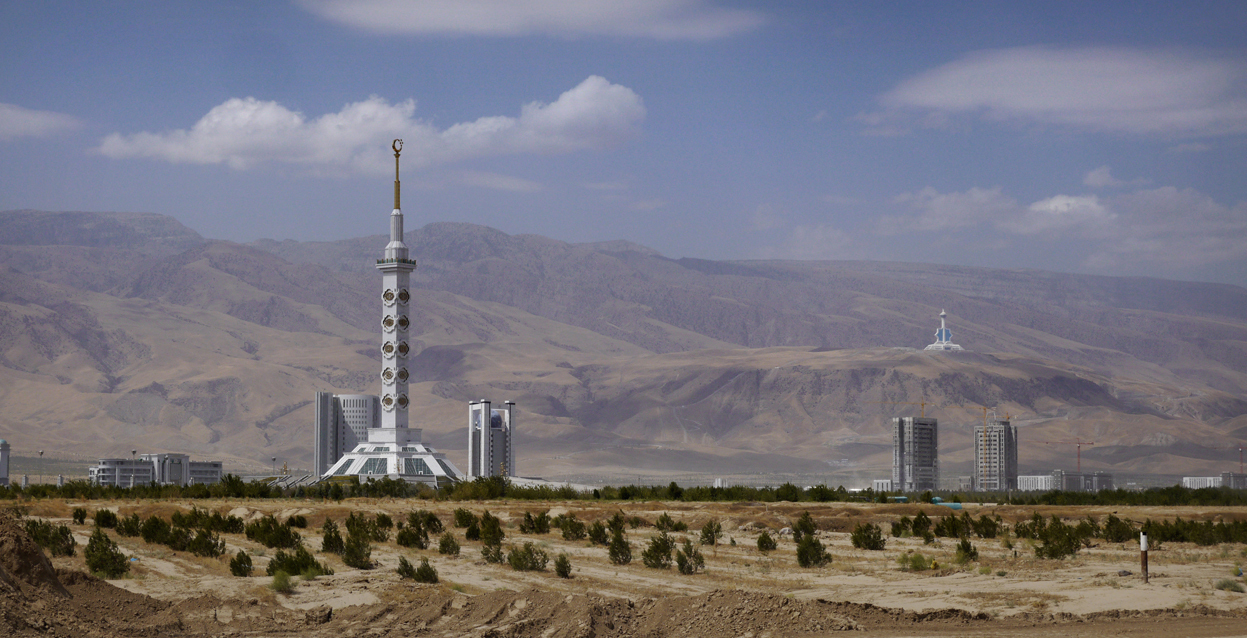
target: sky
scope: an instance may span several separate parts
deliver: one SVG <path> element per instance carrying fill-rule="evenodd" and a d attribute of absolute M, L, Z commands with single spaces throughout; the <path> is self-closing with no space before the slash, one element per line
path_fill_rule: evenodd
<path fill-rule="evenodd" d="M 96 2 L 0 1 L 0 209 L 151 212 L 171 215 L 206 237 L 245 242 L 261 238 L 319 241 L 385 233 L 392 200 L 393 138 L 403 138 L 403 207 L 409 229 L 440 221 L 468 222 L 572 242 L 629 240 L 678 259 L 868 259 L 1164 278 L 1247 285 L 1247 2 L 884 2 L 676 0 L 359 0 Z"/>

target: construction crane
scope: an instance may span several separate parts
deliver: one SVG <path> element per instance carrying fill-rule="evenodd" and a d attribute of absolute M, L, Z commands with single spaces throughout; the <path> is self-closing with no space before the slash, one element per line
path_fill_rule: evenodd
<path fill-rule="evenodd" d="M 1095 441 L 1086 441 L 1079 439 L 1071 441 L 1039 441 L 1039 443 L 1059 445 L 1064 445 L 1068 444 L 1077 446 L 1077 472 L 1081 475 L 1081 447 L 1084 445 L 1094 445 Z"/>
<path fill-rule="evenodd" d="M 917 402 L 891 401 L 875 401 L 871 402 L 867 402 L 868 404 L 893 405 L 901 404 L 904 405 L 916 405 L 920 406 L 920 418 L 925 418 L 925 406 L 929 404 L 934 405 L 934 402 L 925 402 L 927 401 Z"/>

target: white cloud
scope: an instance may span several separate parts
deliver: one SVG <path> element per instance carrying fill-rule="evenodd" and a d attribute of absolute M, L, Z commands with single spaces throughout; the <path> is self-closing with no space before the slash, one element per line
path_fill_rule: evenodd
<path fill-rule="evenodd" d="M 1155 189 L 1141 190 L 1115 197 L 1111 204 L 1119 218 L 1110 239 L 1101 243 L 1098 248 L 1087 260 L 1089 266 L 1110 270 L 1126 265 L 1151 264 L 1175 268 L 1190 268 L 1247 259 L 1247 201 L 1231 207 L 1217 202 L 1207 195 L 1188 188 L 1161 187 Z"/>
<path fill-rule="evenodd" d="M 459 176 L 459 182 L 464 185 L 511 192 L 537 192 L 543 190 L 543 186 L 539 183 L 521 178 L 493 173 L 477 171 L 466 171 Z"/>
<path fill-rule="evenodd" d="M 225 164 L 240 170 L 265 162 L 285 162 L 325 169 L 345 169 L 376 174 L 392 167 L 389 145 L 391 138 L 404 139 L 403 160 L 423 166 L 450 163 L 472 158 L 516 154 L 554 154 L 608 147 L 634 136 L 647 113 L 640 97 L 629 88 L 613 84 L 598 76 L 591 76 L 550 104 L 535 102 L 523 105 L 519 117 L 493 116 L 454 125 L 442 131 L 414 117 L 416 103 L 412 100 L 394 104 L 375 96 L 312 120 L 275 102 L 234 98 L 214 108 L 190 128 L 160 133 L 112 134 L 104 138 L 96 150 L 111 158 L 147 157 L 175 163 Z"/>
<path fill-rule="evenodd" d="M 913 231 L 929 232 L 968 227 L 981 223 L 997 221 L 1004 216 L 1015 213 L 1019 207 L 1017 201 L 1003 194 L 1000 187 L 986 189 L 974 187 L 960 193 L 941 193 L 929 186 L 916 193 L 905 193 L 894 198 L 894 202 L 917 210 L 917 215 L 886 216 L 880 219 L 879 231 L 884 234 L 895 234 Z"/>
<path fill-rule="evenodd" d="M 974 112 L 990 118 L 1055 124 L 1117 133 L 1209 136 L 1247 132 L 1247 65 L 1240 60 L 1215 58 L 1177 51 L 1152 51 L 1123 48 L 1083 48 L 1065 49 L 1029 47 L 976 52 L 901 82 L 881 97 L 883 112 L 859 115 L 857 119 L 873 129 L 892 131 L 916 118 Z"/>
<path fill-rule="evenodd" d="M 532 35 L 641 37 L 662 40 L 689 40 L 702 41 L 726 37 L 757 28 L 765 19 L 758 11 L 720 7 L 707 0 L 320 0 L 302 0 L 301 4 L 315 14 L 330 21 L 377 33 L 422 35 L 438 34 L 504 37 Z"/>
<path fill-rule="evenodd" d="M 1057 232 L 1080 229 L 1084 234 L 1097 228 L 1101 228 L 1112 222 L 1117 217 L 1102 204 L 1097 196 L 1077 196 L 1057 195 L 1031 204 L 1019 217 L 999 220 L 996 227 L 1011 232 L 1026 235 Z"/>
<path fill-rule="evenodd" d="M 81 126 L 81 122 L 77 118 L 64 114 L 48 111 L 43 111 L 28 109 L 12 104 L 0 103 L 0 141 L 5 141 L 19 137 L 42 137 L 68 131 Z"/>
<path fill-rule="evenodd" d="M 1104 165 L 1090 171 L 1085 175 L 1083 181 L 1084 185 L 1095 188 L 1118 187 L 1129 185 L 1143 185 L 1148 184 L 1149 180 L 1142 178 L 1129 181 L 1120 180 L 1112 175 L 1111 169 L 1108 165 Z"/>

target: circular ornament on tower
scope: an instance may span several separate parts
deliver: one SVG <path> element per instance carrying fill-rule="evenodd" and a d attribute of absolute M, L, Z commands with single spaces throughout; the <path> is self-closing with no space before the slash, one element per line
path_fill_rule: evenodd
<path fill-rule="evenodd" d="M 409 327 L 410 323 L 406 315 L 400 315 L 397 320 L 397 326 L 399 330 L 406 331 Z"/>
<path fill-rule="evenodd" d="M 382 370 L 381 377 L 384 383 L 388 383 L 392 381 L 395 377 L 395 373 L 393 369 L 389 367 L 387 367 Z M 405 368 L 403 371 L 405 375 Z"/>
<path fill-rule="evenodd" d="M 394 317 L 390 315 L 386 315 L 383 319 L 382 323 L 384 330 L 388 332 L 392 332 L 395 328 L 398 322 L 396 321 Z"/>
<path fill-rule="evenodd" d="M 396 401 L 398 409 L 406 409 L 410 403 L 406 394 L 400 394 Z"/>
<path fill-rule="evenodd" d="M 406 357 L 409 353 L 410 349 L 406 341 L 400 341 L 397 347 L 397 353 L 399 357 Z"/>
<path fill-rule="evenodd" d="M 387 411 L 393 411 L 395 404 L 395 400 L 393 396 L 389 394 L 382 395 L 381 401 L 382 407 Z"/>
<path fill-rule="evenodd" d="M 398 381 L 403 383 L 407 382 L 409 377 L 408 371 L 405 367 L 401 367 L 397 372 L 396 376 Z"/>
<path fill-rule="evenodd" d="M 395 351 L 395 347 L 394 343 L 390 341 L 387 341 L 382 344 L 381 350 L 384 357 L 391 358 L 394 356 Z"/>
<path fill-rule="evenodd" d="M 393 289 L 386 289 L 383 293 L 383 302 L 388 306 L 393 306 L 396 300 L 397 295 Z"/>
<path fill-rule="evenodd" d="M 410 295 L 407 289 L 400 289 L 397 294 L 398 303 L 404 305 L 408 303 L 410 299 Z"/>

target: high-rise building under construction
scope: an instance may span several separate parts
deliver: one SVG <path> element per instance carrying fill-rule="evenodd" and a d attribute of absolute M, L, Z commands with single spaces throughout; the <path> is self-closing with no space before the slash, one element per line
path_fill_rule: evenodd
<path fill-rule="evenodd" d="M 974 427 L 974 488 L 979 491 L 1003 491 L 1018 489 L 1017 435 L 1016 428 L 1008 419 L 992 418 Z"/>
<path fill-rule="evenodd" d="M 917 492 L 937 489 L 939 479 L 938 456 L 938 423 L 936 418 L 910 417 L 893 418 L 893 464 L 892 489 L 907 492 Z"/>

